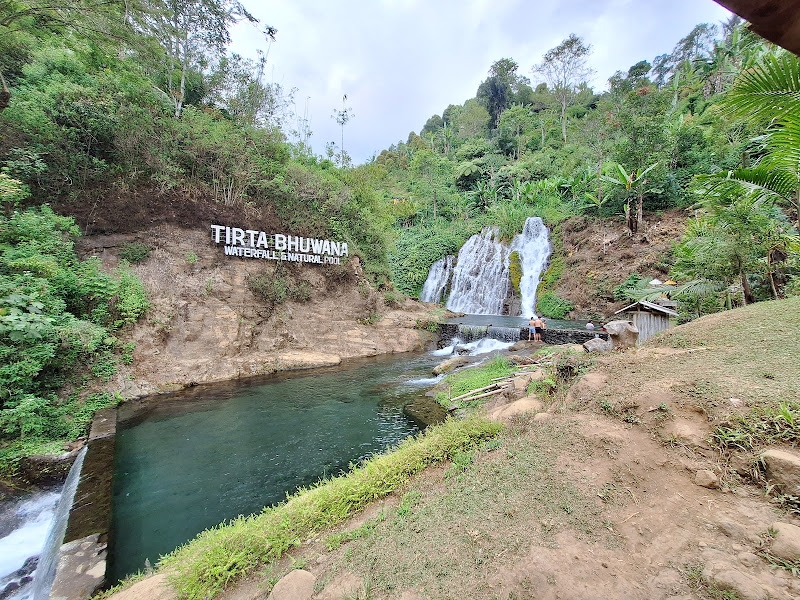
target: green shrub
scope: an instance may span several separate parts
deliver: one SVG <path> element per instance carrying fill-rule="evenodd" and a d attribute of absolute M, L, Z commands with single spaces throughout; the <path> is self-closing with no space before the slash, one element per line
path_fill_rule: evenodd
<path fill-rule="evenodd" d="M 625 301 L 631 299 L 628 294 L 632 291 L 640 287 L 644 279 L 642 276 L 637 273 L 631 273 L 624 282 L 613 288 L 613 296 L 615 301 Z"/>
<path fill-rule="evenodd" d="M 117 371 L 117 340 L 111 333 L 114 329 L 135 322 L 148 307 L 147 297 L 142 284 L 124 262 L 113 276 L 101 272 L 99 259 L 77 260 L 71 239 L 79 233 L 72 219 L 58 216 L 47 205 L 0 217 L 0 470 L 6 472 L 26 448 L 45 445 L 52 441 L 80 435 L 90 419 L 75 418 L 78 411 L 90 412 L 98 402 L 60 399 L 58 393 L 65 383 L 87 373 L 106 381 Z"/>
<path fill-rule="evenodd" d="M 509 255 L 509 269 L 511 282 L 513 287 L 517 294 L 521 294 L 520 289 L 520 283 L 522 275 L 522 267 L 519 253 L 515 251 Z"/>
<path fill-rule="evenodd" d="M 404 295 L 400 292 L 393 290 L 388 291 L 384 292 L 384 300 L 386 304 L 392 307 L 397 307 L 402 305 L 406 299 Z"/>
<path fill-rule="evenodd" d="M 153 248 L 147 245 L 134 242 L 127 242 L 120 245 L 119 256 L 120 258 L 132 264 L 142 262 L 148 258 Z"/>
<path fill-rule="evenodd" d="M 574 307 L 574 304 L 561 298 L 553 292 L 546 292 L 537 298 L 537 309 L 539 313 L 547 317 L 557 319 L 564 319 Z"/>
<path fill-rule="evenodd" d="M 287 299 L 289 288 L 285 277 L 274 274 L 261 273 L 248 277 L 246 282 L 248 287 L 255 295 L 263 300 L 271 306 L 274 306 L 283 302 Z"/>

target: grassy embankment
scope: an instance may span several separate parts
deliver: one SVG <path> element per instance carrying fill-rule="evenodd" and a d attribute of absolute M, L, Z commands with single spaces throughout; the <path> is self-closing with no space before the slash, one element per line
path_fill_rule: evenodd
<path fill-rule="evenodd" d="M 261 514 L 239 518 L 206 531 L 162 560 L 158 568 L 171 573 L 170 580 L 181 596 L 193 600 L 213 597 L 230 582 L 253 571 L 258 566 L 281 557 L 286 551 L 316 533 L 344 521 L 376 499 L 383 497 L 405 485 L 412 476 L 428 466 L 467 452 L 493 437 L 502 429 L 501 425 L 476 417 L 463 420 L 450 420 L 400 444 L 393 452 L 373 458 L 346 475 L 322 482 L 313 488 L 300 490 L 284 503 L 264 510 Z"/>

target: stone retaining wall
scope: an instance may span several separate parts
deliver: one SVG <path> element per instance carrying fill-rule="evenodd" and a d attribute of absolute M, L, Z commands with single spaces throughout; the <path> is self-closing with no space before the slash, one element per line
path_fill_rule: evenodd
<path fill-rule="evenodd" d="M 556 345 L 571 344 L 581 344 L 597 336 L 608 341 L 609 337 L 608 334 L 601 330 L 569 329 L 545 329 L 542 335 L 542 341 L 546 344 Z M 459 334 L 459 324 L 445 323 L 440 325 L 439 331 L 443 344 Z M 529 331 L 527 327 L 520 327 L 519 340 L 527 340 Z"/>

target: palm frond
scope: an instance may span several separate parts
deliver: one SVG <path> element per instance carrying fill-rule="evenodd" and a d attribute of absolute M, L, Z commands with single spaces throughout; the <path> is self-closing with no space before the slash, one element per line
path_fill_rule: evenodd
<path fill-rule="evenodd" d="M 696 176 L 692 188 L 702 196 L 711 197 L 722 201 L 746 194 L 754 195 L 764 200 L 775 200 L 788 198 L 797 189 L 798 179 L 796 174 L 786 169 L 771 168 L 763 164 L 755 168 L 726 171 L 721 171 L 713 174 L 701 175 Z"/>
<path fill-rule="evenodd" d="M 693 294 L 704 297 L 724 291 L 728 284 L 726 281 L 703 279 L 692 280 L 678 286 L 672 293 L 672 297 L 678 297 L 684 294 Z"/>
<path fill-rule="evenodd" d="M 786 170 L 800 176 L 800 114 L 791 114 L 785 118 L 779 126 L 774 127 L 767 137 L 766 142 L 766 148 L 770 151 L 760 164 L 775 169 Z"/>
<path fill-rule="evenodd" d="M 780 56 L 768 55 L 758 64 L 752 68 L 742 72 L 737 78 L 732 89 L 723 101 L 724 105 L 733 115 L 752 119 L 753 118 L 769 122 L 782 119 L 791 114 L 800 115 L 800 58 L 787 53 Z"/>

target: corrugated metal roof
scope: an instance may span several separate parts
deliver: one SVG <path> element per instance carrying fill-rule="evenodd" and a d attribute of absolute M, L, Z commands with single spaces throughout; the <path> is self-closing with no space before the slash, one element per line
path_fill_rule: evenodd
<path fill-rule="evenodd" d="M 750 22 L 750 28 L 756 33 L 770 41 L 796 54 L 800 54 L 800 0 L 714 0 L 719 4 L 727 8 Z"/>
<path fill-rule="evenodd" d="M 614 314 L 619 314 L 623 312 L 627 311 L 634 307 L 640 306 L 640 307 L 665 314 L 671 316 L 678 316 L 678 313 L 657 304 L 642 300 L 625 307 L 615 312 Z"/>

